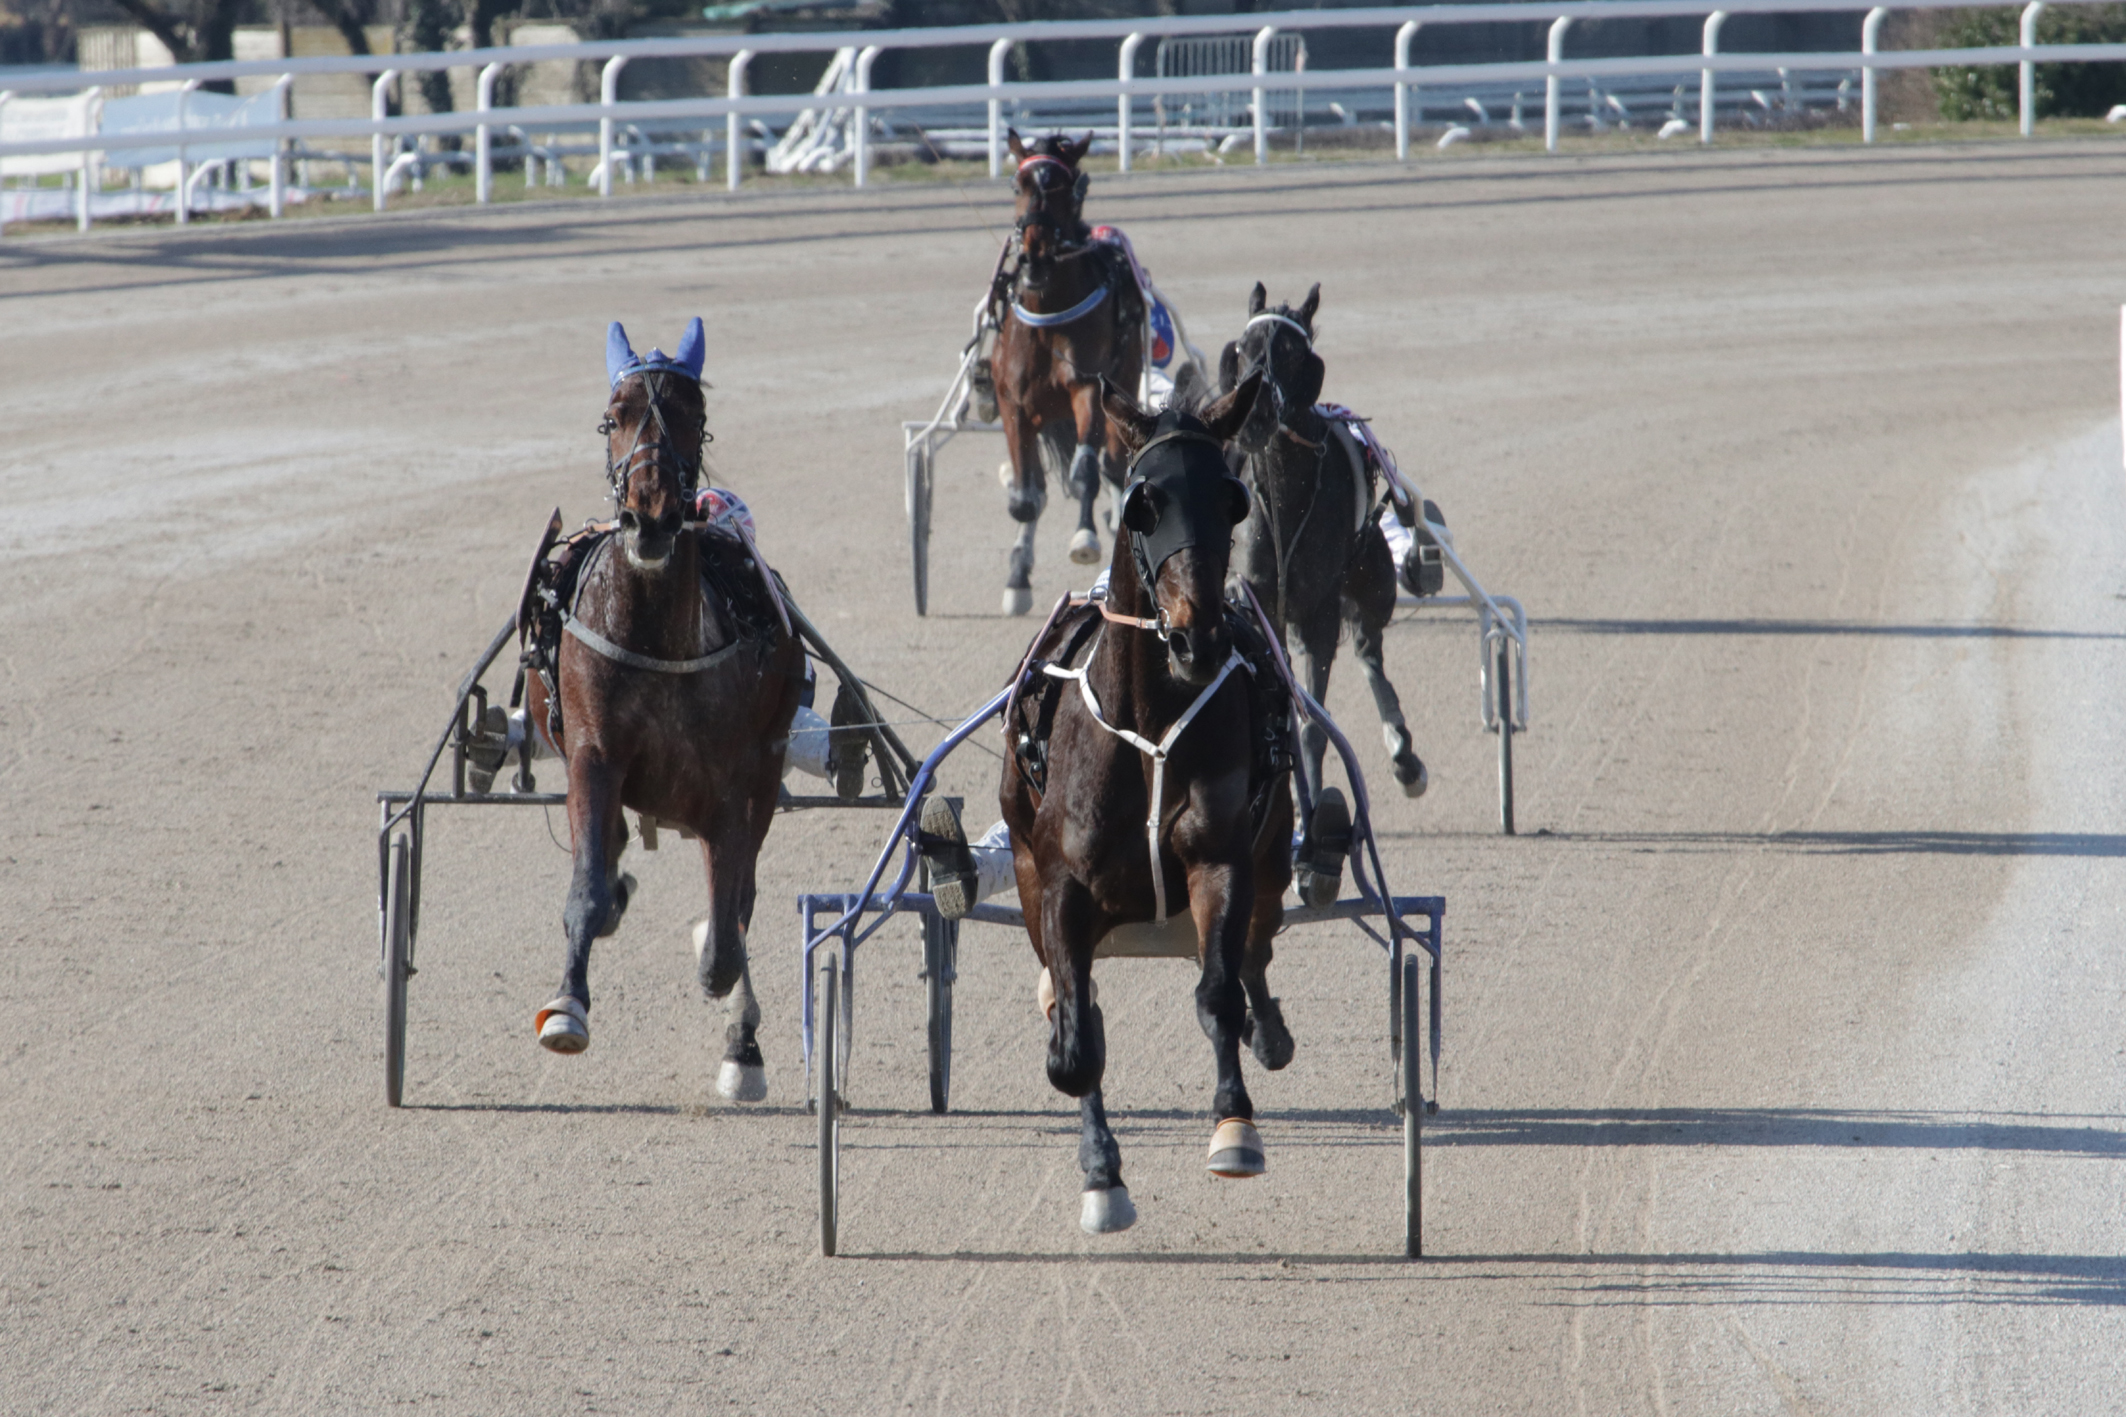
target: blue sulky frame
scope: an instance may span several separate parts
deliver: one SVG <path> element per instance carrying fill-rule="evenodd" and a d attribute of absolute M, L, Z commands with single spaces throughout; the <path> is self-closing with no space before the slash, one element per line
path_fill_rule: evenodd
<path fill-rule="evenodd" d="M 896 825 L 860 891 L 853 893 L 807 893 L 797 898 L 802 934 L 801 1028 L 808 1103 L 820 1117 L 822 1253 L 833 1255 L 837 1242 L 839 1116 L 843 1108 L 851 1033 L 854 953 L 899 912 L 914 912 L 922 920 L 928 997 L 932 1111 L 945 1112 L 949 1099 L 951 985 L 956 977 L 958 924 L 942 917 L 931 894 L 915 886 L 921 867 L 915 827 L 924 797 L 932 790 L 938 765 L 982 726 L 1001 714 L 1013 695 L 1008 686 L 951 731 L 927 756 L 913 775 Z M 1405 1123 L 1406 1255 L 1421 1255 L 1420 1118 L 1437 1110 L 1437 1072 L 1440 1049 L 1443 896 L 1393 896 L 1386 887 L 1361 771 L 1350 743 L 1324 709 L 1294 683 L 1285 670 L 1286 683 L 1301 714 L 1324 729 L 1342 762 L 1355 798 L 1352 875 L 1358 894 L 1327 907 L 1287 909 L 1287 926 L 1347 919 L 1383 949 L 1389 960 L 1389 1036 L 1398 1111 Z M 1421 973 L 1429 977 L 1425 1026 L 1435 1100 L 1423 1101 L 1416 1041 Z M 1024 916 L 1016 906 L 977 904 L 964 920 L 1024 929 Z M 1311 809 L 1302 775 L 1295 775 L 1303 820 Z M 825 973 L 826 1027 L 821 1030 L 819 976 Z M 890 885 L 880 889 L 899 857 Z"/>

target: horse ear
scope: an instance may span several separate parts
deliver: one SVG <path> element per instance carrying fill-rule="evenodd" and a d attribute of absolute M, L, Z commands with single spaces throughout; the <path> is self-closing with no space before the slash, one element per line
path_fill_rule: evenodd
<path fill-rule="evenodd" d="M 1247 519 L 1252 507 L 1252 498 L 1246 483 L 1236 477 L 1229 477 L 1226 482 L 1228 498 L 1228 517 L 1231 524 L 1236 526 Z"/>
<path fill-rule="evenodd" d="M 697 381 L 700 377 L 705 363 L 705 334 L 702 320 L 697 316 L 692 319 L 677 346 L 675 363 Z"/>
<path fill-rule="evenodd" d="M 1305 324 L 1311 332 L 1313 318 L 1319 307 L 1320 285 L 1317 281 L 1312 287 L 1296 313 L 1301 323 Z"/>
<path fill-rule="evenodd" d="M 1023 162 L 1027 156 L 1023 141 L 1014 128 L 1007 128 L 1007 145 L 1015 160 Z"/>
<path fill-rule="evenodd" d="M 1122 524 L 1128 530 L 1141 535 L 1149 535 L 1156 527 L 1164 506 L 1165 494 L 1152 483 L 1140 480 L 1132 484 L 1125 497 L 1121 511 Z"/>
<path fill-rule="evenodd" d="M 1133 453 L 1152 437 L 1158 422 L 1157 416 L 1143 412 L 1128 395 L 1109 381 L 1104 374 L 1099 377 L 1103 409 L 1117 427 L 1128 450 Z"/>
<path fill-rule="evenodd" d="M 1259 365 L 1250 371 L 1238 386 L 1204 409 L 1200 415 L 1212 436 L 1223 442 L 1233 440 L 1252 411 L 1263 384 L 1264 372 Z"/>
<path fill-rule="evenodd" d="M 1292 402 L 1302 408 L 1311 408 L 1319 401 L 1325 375 L 1324 362 L 1310 351 L 1304 359 L 1292 390 Z"/>
<path fill-rule="evenodd" d="M 606 360 L 610 384 L 617 384 L 628 367 L 636 362 L 636 356 L 621 323 L 615 320 L 609 327 L 606 348 Z"/>
<path fill-rule="evenodd" d="M 1240 369 L 1238 341 L 1226 343 L 1222 350 L 1219 362 L 1219 388 L 1221 392 L 1229 391 L 1238 383 Z"/>
<path fill-rule="evenodd" d="M 1248 313 L 1250 317 L 1262 313 L 1266 306 L 1266 290 L 1263 284 L 1258 281 L 1254 286 L 1249 302 Z"/>
<path fill-rule="evenodd" d="M 1076 167 L 1089 151 L 1094 142 L 1094 134 L 1089 130 L 1076 145 L 1075 151 L 1071 153 L 1068 160 L 1071 166 Z"/>

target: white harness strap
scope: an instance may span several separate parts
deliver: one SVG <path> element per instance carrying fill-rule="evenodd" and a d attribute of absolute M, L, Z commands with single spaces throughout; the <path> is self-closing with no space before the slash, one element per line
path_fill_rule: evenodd
<path fill-rule="evenodd" d="M 1298 333 L 1311 349 L 1314 337 L 1304 326 L 1284 315 L 1272 312 L 1266 312 L 1252 317 L 1244 327 L 1244 331 L 1262 323 L 1273 322 L 1283 324 Z"/>
<path fill-rule="evenodd" d="M 1168 918 L 1160 837 L 1163 797 L 1164 765 L 1171 749 L 1207 702 L 1213 697 L 1235 668 L 1244 663 L 1236 648 L 1214 678 L 1156 744 L 1131 731 L 1107 722 L 1087 677 L 1092 655 L 1085 667 L 1070 669 L 1044 664 L 1044 672 L 1052 678 L 1076 680 L 1087 708 L 1100 726 L 1135 747 L 1151 759 L 1153 770 L 1147 826 L 1147 838 L 1155 901 L 1154 925 L 1163 925 Z"/>

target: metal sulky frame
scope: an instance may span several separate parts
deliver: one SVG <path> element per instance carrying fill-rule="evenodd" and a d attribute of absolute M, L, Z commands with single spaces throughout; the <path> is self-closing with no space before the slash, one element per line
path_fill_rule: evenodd
<path fill-rule="evenodd" d="M 853 1033 L 853 966 L 857 950 L 899 912 L 914 912 L 922 921 L 931 1110 L 943 1114 L 949 1105 L 953 987 L 955 983 L 960 922 L 943 919 L 921 875 L 915 825 L 940 763 L 977 729 L 1002 713 L 1013 692 L 1008 686 L 951 731 L 911 774 L 907 799 L 886 844 L 859 892 L 802 894 L 796 900 L 803 931 L 801 1023 L 808 1103 L 818 1120 L 821 1250 L 828 1257 L 837 1253 L 841 1126 L 846 1108 L 848 1061 Z M 1352 874 L 1358 894 L 1328 907 L 1287 909 L 1286 926 L 1348 920 L 1382 949 L 1388 960 L 1388 1032 L 1395 1110 L 1403 1119 L 1405 1151 L 1405 1255 L 1422 1256 L 1422 1116 L 1435 1111 L 1440 1047 L 1443 896 L 1393 896 L 1386 886 L 1357 755 L 1328 713 L 1295 683 L 1278 655 L 1285 683 L 1301 716 L 1325 729 L 1343 764 L 1354 798 Z M 1098 957 L 1170 953 L 1123 928 L 1101 943 Z M 964 919 L 1023 929 L 1024 917 L 1016 906 L 980 903 Z M 1417 1041 L 1421 1026 L 1427 1036 L 1435 1100 L 1425 1100 Z M 1310 814 L 1302 775 L 1295 775 L 1303 819 Z M 1428 1005 L 1421 1025 L 1420 998 Z"/>
<path fill-rule="evenodd" d="M 378 838 L 380 954 L 379 971 L 385 985 L 385 1093 L 387 1106 L 399 1107 L 403 1100 L 408 981 L 414 975 L 426 809 L 432 806 L 555 806 L 567 803 L 566 792 L 539 792 L 533 777 L 528 749 L 519 753 L 510 791 L 472 791 L 467 789 L 467 755 L 487 715 L 488 693 L 481 680 L 519 628 L 513 611 L 459 685 L 449 722 L 436 742 L 416 785 L 411 790 L 380 789 Z M 811 656 L 827 665 L 858 699 L 869 728 L 882 791 L 848 801 L 836 796 L 792 795 L 785 786 L 778 802 L 778 811 L 827 807 L 898 809 L 915 800 L 907 791 L 917 761 L 872 704 L 863 681 L 847 667 L 785 590 L 784 602 Z M 430 791 L 430 783 L 446 752 L 451 756 L 451 783 L 448 791 Z M 654 829 L 644 827 L 644 849 L 655 849 Z"/>

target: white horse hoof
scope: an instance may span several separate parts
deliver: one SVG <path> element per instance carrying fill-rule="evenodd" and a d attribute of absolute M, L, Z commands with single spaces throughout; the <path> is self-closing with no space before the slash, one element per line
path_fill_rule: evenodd
<path fill-rule="evenodd" d="M 1004 614 L 1012 616 L 1022 616 L 1028 614 L 1032 607 L 1032 593 L 1030 588 L 1018 588 L 1006 587 L 1002 594 L 1001 607 Z"/>
<path fill-rule="evenodd" d="M 1083 1231 L 1093 1235 L 1114 1233 L 1129 1229 L 1137 1220 L 1137 1212 L 1125 1187 L 1119 1185 L 1109 1189 L 1086 1190 L 1082 1195 L 1080 1224 Z"/>
<path fill-rule="evenodd" d="M 1266 1160 L 1260 1135 L 1252 1124 L 1244 1119 L 1229 1118 L 1219 1124 L 1211 1142 L 1207 1168 L 1212 1174 L 1229 1179 L 1248 1178 L 1263 1175 L 1266 1170 Z"/>
<path fill-rule="evenodd" d="M 1401 783 L 1401 789 L 1406 798 L 1417 799 L 1424 795 L 1429 785 L 1429 770 L 1421 763 L 1417 774 L 1413 780 Z"/>
<path fill-rule="evenodd" d="M 561 1054 L 577 1054 L 587 1050 L 590 1041 L 587 1026 L 587 1009 L 572 997 L 563 995 L 553 1000 L 535 1015 L 535 1027 L 539 1043 L 550 1050 Z"/>
<path fill-rule="evenodd" d="M 722 1061 L 717 1080 L 717 1091 L 725 1099 L 741 1102 L 759 1102 L 766 1098 L 768 1091 L 766 1072 L 763 1066 L 743 1064 L 731 1059 Z"/>
<path fill-rule="evenodd" d="M 1085 565 L 1096 564 L 1100 558 L 1100 543 L 1097 534 L 1090 529 L 1081 528 L 1073 535 L 1069 548 L 1069 558 L 1074 564 Z"/>

